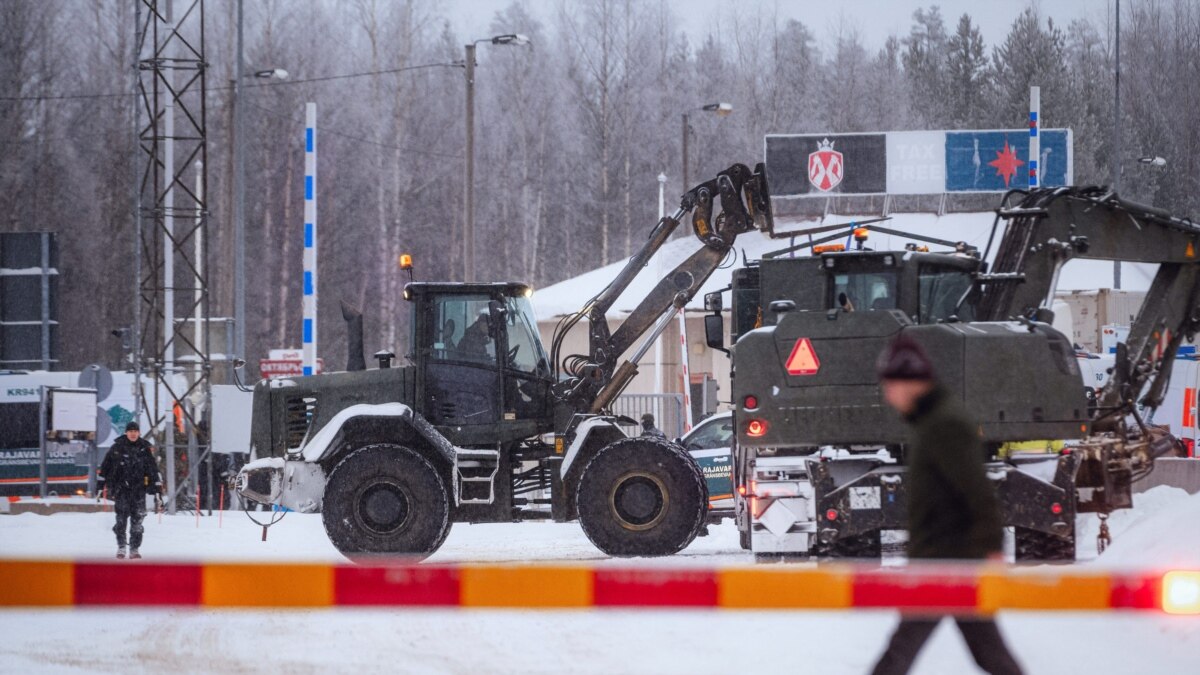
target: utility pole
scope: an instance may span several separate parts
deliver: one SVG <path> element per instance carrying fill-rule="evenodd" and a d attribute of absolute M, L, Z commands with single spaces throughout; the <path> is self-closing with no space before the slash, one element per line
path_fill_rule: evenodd
<path fill-rule="evenodd" d="M 476 44 L 473 42 L 465 46 L 466 104 L 466 133 L 464 219 L 464 282 L 474 282 L 475 258 L 474 223 L 474 89 Z"/>
<path fill-rule="evenodd" d="M 681 173 L 682 181 L 682 192 L 686 193 L 689 189 L 688 175 L 689 153 L 689 113 L 685 111 L 682 115 L 682 169 Z"/>
<path fill-rule="evenodd" d="M 682 112 L 682 169 L 681 173 L 682 181 L 682 193 L 686 193 L 691 187 L 689 183 L 689 139 L 690 121 L 689 114 L 694 111 L 713 112 L 720 118 L 729 115 L 733 110 L 732 104 L 725 102 L 714 102 Z"/>
<path fill-rule="evenodd" d="M 1113 190 L 1119 194 L 1121 173 L 1121 117 L 1120 94 L 1120 0 L 1115 0 L 1115 49 L 1113 134 L 1112 180 Z M 1121 289 L 1121 261 L 1114 261 L 1113 278 L 1113 289 Z"/>
<path fill-rule="evenodd" d="M 465 46 L 466 106 L 465 122 L 466 126 L 466 140 L 464 190 L 464 221 L 463 244 L 464 281 L 471 282 L 475 280 L 474 189 L 474 164 L 475 104 L 474 98 L 476 45 L 482 42 L 486 42 L 496 45 L 507 45 L 516 46 L 532 44 L 527 36 L 520 34 L 505 34 L 470 42 Z"/>
<path fill-rule="evenodd" d="M 234 322 L 234 333 L 233 358 L 246 358 L 245 337 L 245 208 L 244 107 L 239 100 L 241 83 L 244 76 L 243 0 L 237 0 L 236 49 L 237 53 L 235 75 L 232 92 L 234 112 Z"/>

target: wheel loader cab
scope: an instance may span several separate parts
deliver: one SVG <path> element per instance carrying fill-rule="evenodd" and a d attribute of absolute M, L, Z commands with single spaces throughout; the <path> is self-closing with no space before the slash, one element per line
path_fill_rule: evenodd
<path fill-rule="evenodd" d="M 511 283 L 462 284 L 458 283 L 408 283 L 404 295 L 413 305 L 412 337 L 413 353 L 409 356 L 417 368 L 418 405 L 422 414 L 456 445 L 495 445 L 529 437 L 549 430 L 553 418 L 548 391 L 552 380 L 548 360 L 538 334 L 527 285 Z"/>

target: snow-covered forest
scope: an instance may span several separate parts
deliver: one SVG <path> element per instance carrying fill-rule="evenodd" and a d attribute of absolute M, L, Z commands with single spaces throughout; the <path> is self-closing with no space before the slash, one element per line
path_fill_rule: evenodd
<path fill-rule="evenodd" d="M 657 174 L 669 175 L 668 194 L 680 193 L 681 112 L 718 100 L 734 104 L 731 116 L 692 115 L 690 175 L 694 181 L 734 161 L 760 162 L 765 132 L 1021 127 L 1025 124 L 1029 85 L 1040 85 L 1044 126 L 1074 128 L 1076 182 L 1110 182 L 1114 24 L 1111 8 L 1066 26 L 1052 19 L 1053 3 L 1036 3 L 1017 17 L 1001 44 L 986 44 L 971 15 L 946 16 L 935 6 L 914 12 L 910 31 L 867 45 L 849 20 L 833 32 L 779 16 L 773 3 L 732 3 L 707 34 L 683 34 L 667 0 L 573 0 L 536 13 L 519 1 L 494 15 L 492 32 L 527 34 L 532 47 L 480 45 L 477 76 L 476 212 L 478 279 L 523 279 L 540 287 L 630 255 L 657 219 Z M 246 2 L 246 69 L 286 68 L 291 81 L 248 80 L 243 92 L 247 125 L 248 353 L 251 363 L 272 347 L 299 346 L 304 101 L 315 101 L 319 109 L 322 357 L 340 369 L 345 351 L 338 304 L 342 298 L 365 310 L 368 353 L 384 346 L 403 354 L 407 326 L 397 254 L 413 253 L 419 279 L 462 278 L 464 115 L 463 43 L 488 36 L 455 34 L 434 0 L 258 0 Z M 132 321 L 134 143 L 132 113 L 134 0 L 5 0 L 0 3 L 0 229 L 59 231 L 62 367 L 119 362 L 120 344 L 108 332 Z M 1123 193 L 1183 213 L 1200 214 L 1200 124 L 1200 1 L 1143 0 L 1122 5 Z M 232 316 L 232 81 L 235 67 L 234 0 L 207 0 L 210 261 L 213 316 Z M 307 82 L 311 78 L 399 69 L 426 64 L 448 65 L 399 72 Z M 1166 157 L 1166 168 L 1140 166 L 1137 157 Z"/>

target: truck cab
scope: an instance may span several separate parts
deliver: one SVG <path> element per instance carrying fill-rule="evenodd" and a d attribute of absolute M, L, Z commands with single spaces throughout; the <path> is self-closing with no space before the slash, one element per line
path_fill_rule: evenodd
<path fill-rule="evenodd" d="M 738 489 L 737 518 L 744 544 L 760 557 L 807 556 L 818 547 L 834 555 L 878 555 L 880 529 L 903 529 L 903 493 L 899 489 L 907 431 L 901 419 L 883 403 L 875 371 L 876 357 L 901 330 L 919 340 L 936 360 L 941 381 L 958 395 L 977 418 L 989 449 L 1011 440 L 1077 438 L 1087 430 L 1088 410 L 1073 350 L 1065 337 L 1047 326 L 1009 322 L 972 323 L 978 294 L 975 280 L 986 268 L 972 249 L 935 253 L 912 249 L 901 251 L 830 251 L 807 257 L 766 259 L 733 275 L 733 392 L 737 433 L 734 470 Z M 1063 490 L 1044 481 L 1032 487 L 1023 474 L 1007 482 L 1047 503 L 1067 503 Z M 1050 532 L 1058 518 L 1041 518 L 1036 525 Z"/>

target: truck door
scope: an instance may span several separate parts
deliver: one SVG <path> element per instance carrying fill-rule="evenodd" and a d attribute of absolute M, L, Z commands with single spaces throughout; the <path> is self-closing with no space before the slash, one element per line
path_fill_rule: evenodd
<path fill-rule="evenodd" d="M 502 395 L 498 356 L 497 327 L 490 311 L 491 296 L 484 293 L 472 294 L 434 294 L 429 297 L 423 340 L 426 369 L 424 398 L 427 418 L 438 427 L 451 427 L 448 437 L 457 442 L 469 442 L 456 428 L 495 424 L 499 420 Z M 472 437 L 469 428 L 462 430 Z"/>

